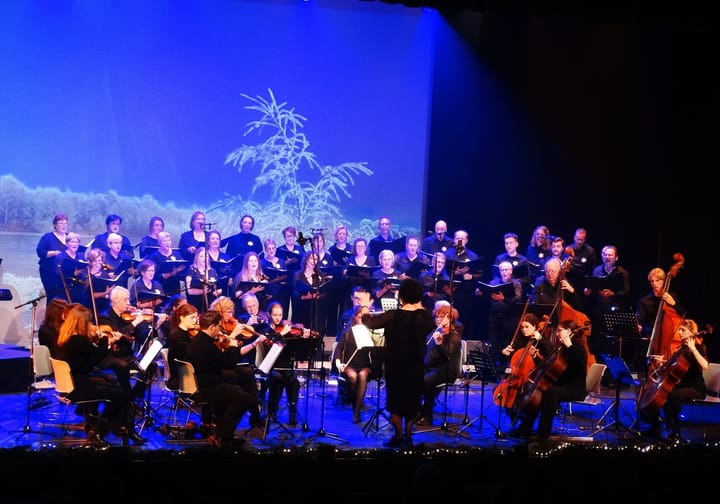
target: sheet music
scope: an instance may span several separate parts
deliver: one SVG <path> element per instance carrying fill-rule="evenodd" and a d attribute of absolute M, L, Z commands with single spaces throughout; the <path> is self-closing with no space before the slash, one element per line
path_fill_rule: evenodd
<path fill-rule="evenodd" d="M 143 372 L 147 370 L 148 366 L 153 362 L 163 347 L 163 345 L 158 339 L 154 339 L 148 349 L 145 353 L 140 361 L 139 360 L 138 366 Z"/>
<path fill-rule="evenodd" d="M 374 342 L 371 336 L 370 331 L 366 326 L 361 324 L 358 324 L 351 327 L 352 332 L 355 340 L 356 346 L 359 349 L 366 347 L 371 347 L 375 346 Z"/>
<path fill-rule="evenodd" d="M 268 352 L 258 368 L 267 375 L 269 374 L 280 354 L 284 348 L 284 345 L 281 343 L 274 343 Z"/>

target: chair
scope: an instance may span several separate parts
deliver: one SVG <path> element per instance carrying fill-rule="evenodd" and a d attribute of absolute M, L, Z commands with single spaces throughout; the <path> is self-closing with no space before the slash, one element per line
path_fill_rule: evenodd
<path fill-rule="evenodd" d="M 55 390 L 55 381 L 54 381 L 52 364 L 50 360 L 51 355 L 48 347 L 44 345 L 36 345 L 33 349 L 33 381 L 30 385 L 32 394 L 36 392 L 41 393 L 50 390 Z M 41 407 L 49 405 L 49 401 L 44 397 L 39 403 L 32 403 L 35 408 Z"/>
<path fill-rule="evenodd" d="M 450 404 L 451 398 L 454 404 L 457 392 L 466 390 L 467 378 L 465 364 L 467 360 L 467 341 L 461 340 L 461 350 L 459 356 L 459 367 L 460 371 L 457 376 L 451 377 L 451 381 L 438 384 L 437 387 L 440 391 L 436 399 L 436 404 L 443 408 L 443 414 L 447 416 L 451 416 L 453 408 Z M 467 416 L 467 402 L 468 398 L 466 394 L 464 403 L 466 407 L 466 418 Z M 444 400 L 447 396 L 447 401 Z"/>
<path fill-rule="evenodd" d="M 177 431 L 179 439 L 185 441 L 191 416 L 193 414 L 201 418 L 201 413 L 200 409 L 208 403 L 200 398 L 198 385 L 194 367 L 191 363 L 183 360 L 175 359 L 179 380 L 179 386 L 176 395 L 174 405 L 170 413 L 170 419 L 169 428 Z M 177 424 L 177 416 L 181 407 L 187 409 L 186 421 L 182 424 Z"/>
<path fill-rule="evenodd" d="M 564 403 L 567 406 L 562 417 L 562 431 L 567 432 L 566 425 L 567 419 L 573 417 L 578 418 L 573 413 L 573 406 L 580 406 L 590 410 L 599 409 L 603 408 L 603 402 L 600 396 L 601 382 L 604 374 L 607 368 L 606 364 L 595 362 L 589 367 L 586 377 L 586 386 L 587 396 L 581 401 L 571 401 Z M 586 417 L 590 422 L 589 426 L 577 426 L 581 430 L 591 430 L 590 436 L 593 436 L 602 430 L 601 421 L 596 421 L 592 414 Z"/>
<path fill-rule="evenodd" d="M 708 368 L 703 373 L 706 389 L 706 396 L 701 399 L 694 399 L 689 405 L 708 406 L 716 406 L 720 405 L 720 363 L 709 363 Z M 707 424 L 711 422 L 704 421 L 700 423 Z M 686 418 L 691 419 L 690 414 Z M 703 435 L 705 435 L 706 431 L 703 431 Z"/>
<path fill-rule="evenodd" d="M 100 404 L 106 404 L 112 402 L 108 399 L 73 400 L 69 397 L 75 388 L 73 378 L 69 364 L 65 361 L 49 357 L 55 379 L 55 386 L 56 396 L 59 402 L 65 405 L 64 411 L 61 424 L 62 435 L 69 435 L 69 430 L 84 430 L 90 418 L 97 420 L 101 419 L 97 414 L 97 410 Z M 85 423 L 82 425 L 72 425 L 68 424 L 67 419 L 70 406 L 77 406 L 82 407 Z"/>

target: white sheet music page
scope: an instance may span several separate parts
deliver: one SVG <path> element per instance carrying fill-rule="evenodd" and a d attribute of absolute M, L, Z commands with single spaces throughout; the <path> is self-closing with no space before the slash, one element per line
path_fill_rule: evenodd
<path fill-rule="evenodd" d="M 369 330 L 366 326 L 361 324 L 353 325 L 351 329 L 355 340 L 356 346 L 359 349 L 365 347 L 371 347 L 375 346 Z"/>
<path fill-rule="evenodd" d="M 263 360 L 258 368 L 265 374 L 269 374 L 275 362 L 284 348 L 284 345 L 280 343 L 274 343 Z"/>

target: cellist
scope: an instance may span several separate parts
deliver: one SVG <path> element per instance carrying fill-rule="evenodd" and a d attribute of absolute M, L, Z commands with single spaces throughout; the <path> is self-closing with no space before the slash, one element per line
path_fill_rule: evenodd
<path fill-rule="evenodd" d="M 584 338 L 584 332 L 582 327 L 578 327 L 572 320 L 563 320 L 557 324 L 556 335 L 558 344 L 552 355 L 546 358 L 541 366 L 535 369 L 540 372 L 530 374 L 536 386 L 530 393 L 534 396 L 539 395 L 539 404 L 535 404 L 537 396 L 525 402 L 528 407 L 521 410 L 523 417 L 519 427 L 510 431 L 509 436 L 525 438 L 530 436 L 532 428 L 539 414 L 537 434 L 537 440 L 542 442 L 547 440 L 551 432 L 553 421 L 557 413 L 560 402 L 583 400 L 586 394 L 587 354 L 586 347 L 579 339 Z"/>
<path fill-rule="evenodd" d="M 684 319 L 676 330 L 680 341 L 680 348 L 666 361 L 662 361 L 658 370 L 660 382 L 668 378 L 662 374 L 669 374 L 673 372 L 666 364 L 675 362 L 675 374 L 683 374 L 667 394 L 662 409 L 665 425 L 668 431 L 668 440 L 674 442 L 680 440 L 679 427 L 679 421 L 682 404 L 697 399 L 705 398 L 706 390 L 703 372 L 709 365 L 704 344 L 696 342 L 695 337 L 698 333 L 698 327 L 695 321 L 690 319 Z M 656 413 L 652 418 L 647 419 L 650 424 L 650 428 L 642 433 L 648 437 L 659 438 L 662 432 L 661 428 L 662 418 Z M 680 372 L 685 369 L 684 374 Z"/>

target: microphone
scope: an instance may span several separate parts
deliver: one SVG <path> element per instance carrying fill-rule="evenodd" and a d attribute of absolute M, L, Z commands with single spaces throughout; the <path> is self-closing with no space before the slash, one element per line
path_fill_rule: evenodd
<path fill-rule="evenodd" d="M 203 227 L 206 228 L 210 228 L 217 225 L 217 223 L 211 222 L 212 223 L 207 223 L 203 224 Z"/>
<path fill-rule="evenodd" d="M 326 230 L 326 228 L 311 228 L 311 232 L 314 233 L 320 232 Z"/>
<path fill-rule="evenodd" d="M 310 239 L 304 237 L 302 232 L 299 232 L 298 235 L 297 242 L 300 246 L 304 246 Z"/>

